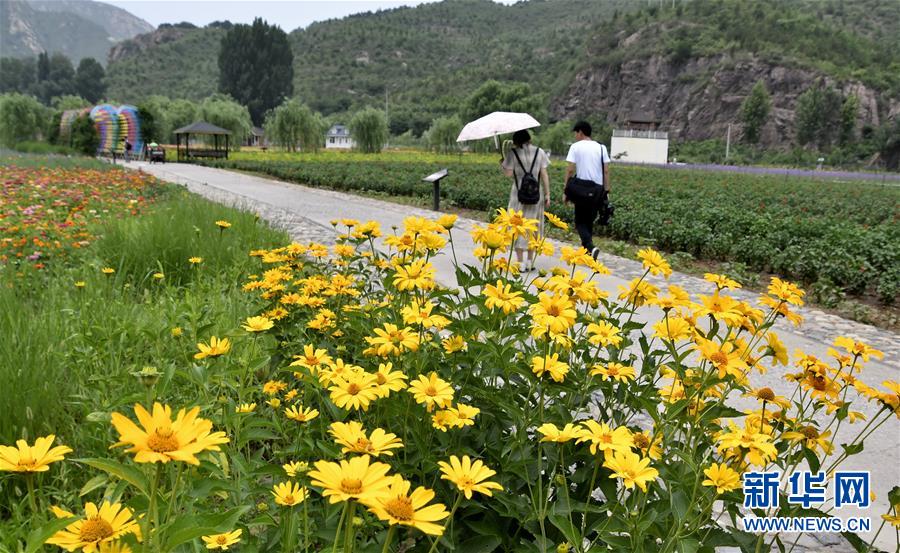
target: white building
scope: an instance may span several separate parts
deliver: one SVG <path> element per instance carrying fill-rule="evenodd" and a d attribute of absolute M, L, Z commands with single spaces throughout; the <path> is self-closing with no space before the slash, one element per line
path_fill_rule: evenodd
<path fill-rule="evenodd" d="M 636 163 L 659 164 L 666 164 L 668 159 L 668 132 L 658 131 L 617 130 L 612 133 L 610 157 L 615 160 Z"/>
<path fill-rule="evenodd" d="M 350 135 L 349 129 L 345 126 L 340 124 L 334 124 L 328 131 L 326 135 L 326 141 L 325 145 L 326 149 L 351 149 L 356 145 Z"/>
<path fill-rule="evenodd" d="M 610 148 L 610 157 L 615 160 L 636 163 L 659 164 L 666 164 L 668 160 L 668 133 L 657 130 L 660 122 L 653 115 L 642 114 L 631 116 L 626 124 L 626 129 L 617 129 L 613 131 Z"/>

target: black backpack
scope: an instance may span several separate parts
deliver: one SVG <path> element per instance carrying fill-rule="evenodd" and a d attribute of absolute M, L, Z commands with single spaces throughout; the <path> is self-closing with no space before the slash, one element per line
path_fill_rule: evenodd
<path fill-rule="evenodd" d="M 515 149 L 512 149 L 513 152 L 520 166 L 525 173 L 517 186 L 518 200 L 523 205 L 534 205 L 538 203 L 540 199 L 540 190 L 538 181 L 533 174 L 533 167 L 541 150 L 537 149 L 531 164 L 530 168 L 526 171 Z"/>

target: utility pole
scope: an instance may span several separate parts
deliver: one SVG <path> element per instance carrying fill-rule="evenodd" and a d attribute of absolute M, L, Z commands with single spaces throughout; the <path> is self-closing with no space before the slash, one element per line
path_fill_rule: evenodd
<path fill-rule="evenodd" d="M 729 123 L 727 127 L 726 140 L 726 145 L 725 160 L 727 161 L 729 157 L 730 151 L 730 142 L 731 128 L 731 124 Z"/>

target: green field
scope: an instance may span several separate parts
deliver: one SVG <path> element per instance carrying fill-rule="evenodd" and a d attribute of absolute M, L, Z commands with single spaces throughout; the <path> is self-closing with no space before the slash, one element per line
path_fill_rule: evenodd
<path fill-rule="evenodd" d="M 875 295 L 882 304 L 894 304 L 900 291 L 900 188 L 861 182 L 847 183 L 769 175 L 751 175 L 613 166 L 611 176 L 616 214 L 606 234 L 614 238 L 654 246 L 668 252 L 685 252 L 701 260 L 740 262 L 753 269 L 777 274 L 808 284 L 837 288 L 850 295 Z M 293 182 L 341 190 L 371 192 L 428 199 L 432 189 L 420 178 L 445 166 L 451 172 L 440 190 L 444 205 L 486 211 L 506 206 L 510 182 L 499 172 L 495 155 L 438 155 L 409 152 L 391 152 L 373 156 L 351 153 L 291 154 L 283 153 L 238 152 L 229 160 L 209 163 L 218 167 L 256 172 Z M 552 212 L 571 221 L 571 209 L 562 203 L 564 163 L 560 161 L 551 164 Z"/>

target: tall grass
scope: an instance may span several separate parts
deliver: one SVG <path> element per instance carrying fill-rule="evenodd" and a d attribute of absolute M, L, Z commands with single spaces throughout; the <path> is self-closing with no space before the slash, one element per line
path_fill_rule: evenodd
<path fill-rule="evenodd" d="M 93 245 L 83 264 L 48 273 L 40 283 L 16 281 L 12 270 L 0 271 L 3 284 L 0 293 L 0 444 L 54 432 L 66 443 L 82 449 L 105 448 L 106 438 L 73 445 L 72 440 L 91 435 L 83 427 L 93 425 L 106 434 L 105 413 L 142 398 L 143 387 L 132 373 L 149 364 L 167 373 L 166 383 L 189 378 L 196 342 L 235 326 L 251 309 L 250 298 L 238 289 L 249 268 L 249 250 L 286 243 L 287 237 L 257 221 L 254 216 L 217 205 L 185 193 L 177 193 L 140 217 L 116 220 L 102 230 L 102 238 Z M 234 225 L 221 233 L 214 224 L 217 219 L 226 219 Z M 115 274 L 107 277 L 99 271 L 104 265 L 117 269 Z M 192 255 L 205 259 L 199 266 L 187 262 Z M 181 337 L 171 336 L 175 326 L 184 329 Z M 159 281 L 151 275 L 160 271 L 166 276 Z M 177 394 L 177 386 L 167 386 L 167 393 Z M 75 281 L 85 281 L 84 288 L 76 288 Z"/>

